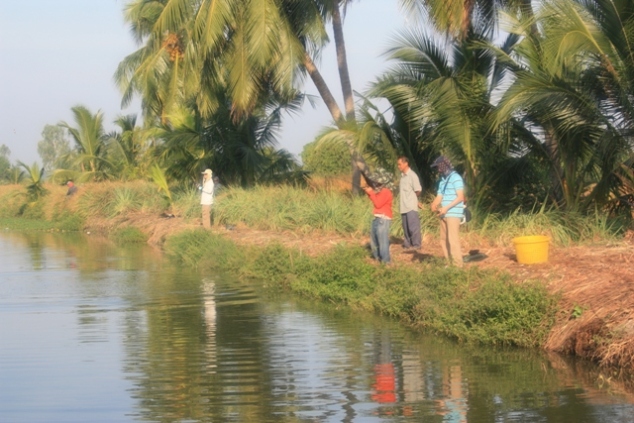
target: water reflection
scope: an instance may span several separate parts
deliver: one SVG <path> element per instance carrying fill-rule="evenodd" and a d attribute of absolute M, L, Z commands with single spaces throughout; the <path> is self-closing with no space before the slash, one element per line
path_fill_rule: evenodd
<path fill-rule="evenodd" d="M 0 320 L 0 339 L 0 421 L 21 422 L 51 421 L 248 422 L 357 422 L 408 421 L 449 422 L 630 422 L 634 413 L 633 396 L 598 377 L 599 371 L 588 363 L 533 351 L 503 350 L 457 345 L 441 338 L 414 333 L 389 320 L 259 290 L 257 284 L 222 275 L 210 275 L 175 267 L 150 248 L 119 248 L 106 242 L 79 236 L 61 237 L 45 234 L 4 234 L 0 235 Z"/>

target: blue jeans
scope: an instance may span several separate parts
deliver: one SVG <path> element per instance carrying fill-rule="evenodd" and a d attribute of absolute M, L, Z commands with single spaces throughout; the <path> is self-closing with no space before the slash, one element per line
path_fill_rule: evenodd
<path fill-rule="evenodd" d="M 385 263 L 390 263 L 390 258 L 389 243 L 390 219 L 374 218 L 371 229 L 371 244 L 372 254 L 375 259 Z"/>

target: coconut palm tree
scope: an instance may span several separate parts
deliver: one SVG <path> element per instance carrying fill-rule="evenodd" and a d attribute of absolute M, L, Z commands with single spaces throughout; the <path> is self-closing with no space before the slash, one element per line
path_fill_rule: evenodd
<path fill-rule="evenodd" d="M 233 119 L 229 101 L 211 117 L 205 119 L 194 109 L 183 108 L 170 116 L 171 125 L 164 128 L 160 137 L 164 142 L 157 148 L 169 176 L 180 180 L 191 179 L 195 181 L 200 177 L 200 169 L 210 168 L 225 181 L 250 187 L 257 182 L 263 182 L 270 176 L 278 179 L 292 176 L 285 171 L 294 172 L 298 169 L 289 155 L 283 151 L 275 151 L 276 135 L 280 128 L 282 115 L 286 111 L 298 110 L 303 99 L 299 95 L 295 102 L 277 102 L 272 98 L 247 117 L 237 120 Z"/>
<path fill-rule="evenodd" d="M 515 80 L 505 93 L 498 107 L 496 124 L 513 117 L 536 129 L 543 142 L 535 145 L 534 151 L 542 150 L 542 155 L 551 171 L 551 194 L 554 202 L 568 209 L 586 208 L 594 204 L 604 204 L 618 192 L 623 180 L 618 174 L 631 153 L 631 141 L 634 112 L 631 96 L 634 71 L 631 45 L 634 40 L 629 29 L 634 25 L 631 11 L 622 1 L 554 1 L 545 3 L 538 17 L 545 38 L 537 44 L 532 37 L 525 37 L 515 50 L 515 56 L 508 60 L 515 72 Z"/>
<path fill-rule="evenodd" d="M 496 29 L 500 10 L 519 13 L 522 18 L 530 22 L 529 26 L 533 35 L 538 35 L 538 29 L 534 22 L 534 12 L 531 0 L 400 0 L 401 5 L 410 13 L 414 13 L 425 17 L 439 31 L 446 34 L 451 38 L 465 40 L 473 28 L 475 20 L 480 27 L 485 26 L 491 35 Z"/>
<path fill-rule="evenodd" d="M 116 78 L 124 92 L 124 101 L 128 101 L 134 92 L 141 92 L 146 115 L 154 115 L 163 125 L 172 105 L 195 103 L 202 117 L 207 118 L 223 107 L 221 100 L 228 98 L 231 103 L 232 119 L 247 118 L 266 97 L 272 94 L 291 102 L 295 95 L 295 85 L 301 78 L 301 72 L 306 71 L 316 86 L 339 128 L 354 124 L 354 105 L 346 61 L 340 7 L 348 2 L 339 0 L 279 0 L 250 0 L 238 3 L 228 0 L 203 1 L 173 0 L 152 1 L 136 0 L 126 8 L 126 19 L 130 22 L 137 39 L 144 43 L 143 47 L 125 59 L 117 70 Z M 333 23 L 342 88 L 345 97 L 346 113 L 345 118 L 313 59 L 327 41 L 325 24 L 331 18 Z M 356 153 L 354 163 L 359 167 L 364 168 L 363 158 Z M 228 90 L 228 95 L 219 92 L 219 87 Z M 357 153 L 350 144 L 350 152 Z"/>
<path fill-rule="evenodd" d="M 115 167 L 115 172 L 121 178 L 127 179 L 138 177 L 144 175 L 148 166 L 143 160 L 145 155 L 148 151 L 146 139 L 151 133 L 136 125 L 137 118 L 135 114 L 134 115 L 120 116 L 113 122 L 120 128 L 120 132 L 114 131 L 107 135 L 107 153 L 109 160 Z"/>
<path fill-rule="evenodd" d="M 85 106 L 76 106 L 71 109 L 74 117 L 76 127 L 71 126 L 65 122 L 60 122 L 60 126 L 67 129 L 75 143 L 76 150 L 75 163 L 86 179 L 94 179 L 99 180 L 106 179 L 109 175 L 113 167 L 107 156 L 107 138 L 104 133 L 103 122 L 103 113 L 100 111 L 93 115 Z"/>
<path fill-rule="evenodd" d="M 46 190 L 43 186 L 43 176 L 46 168 L 38 166 L 37 162 L 34 162 L 33 165 L 29 166 L 22 162 L 18 160 L 18 165 L 26 170 L 26 176 L 27 184 L 26 188 L 28 197 L 32 200 L 36 200 L 45 194 Z"/>
<path fill-rule="evenodd" d="M 398 64 L 378 81 L 369 92 L 369 96 L 385 98 L 392 104 L 399 125 L 405 132 L 394 138 L 400 153 L 410 156 L 419 169 L 428 169 L 431 161 L 440 152 L 449 155 L 455 163 L 463 164 L 467 185 L 480 196 L 485 194 L 484 186 L 492 184 L 487 171 L 496 155 L 504 156 L 506 146 L 500 144 L 496 134 L 490 133 L 487 119 L 493 108 L 491 97 L 499 80 L 497 62 L 488 49 L 490 41 L 486 36 L 486 27 L 480 35 L 473 31 L 466 40 L 444 40 L 416 30 L 403 32 L 394 47 L 389 50 L 389 57 Z M 430 181 L 432 177 L 426 172 L 423 179 Z M 500 48 L 507 48 L 511 43 Z"/>

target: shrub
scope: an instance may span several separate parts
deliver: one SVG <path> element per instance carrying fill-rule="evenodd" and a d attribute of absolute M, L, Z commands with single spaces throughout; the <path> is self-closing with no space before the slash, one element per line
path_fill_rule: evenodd
<path fill-rule="evenodd" d="M 351 170 L 351 159 L 349 150 L 345 144 L 332 141 L 326 141 L 318 143 L 314 141 L 305 145 L 301 154 L 304 169 L 313 174 L 321 176 L 334 176 L 344 174 L 350 174 Z"/>

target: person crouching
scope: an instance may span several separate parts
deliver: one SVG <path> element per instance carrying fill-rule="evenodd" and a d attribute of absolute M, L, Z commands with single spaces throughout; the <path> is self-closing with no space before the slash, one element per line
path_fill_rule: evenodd
<path fill-rule="evenodd" d="M 371 244 L 372 254 L 375 259 L 386 264 L 390 263 L 389 239 L 390 229 L 390 224 L 393 216 L 392 211 L 393 194 L 386 186 L 389 182 L 389 178 L 383 173 L 378 172 L 369 177 L 369 182 L 374 186 L 366 186 L 364 190 L 373 204 L 373 213 L 374 217 L 371 228 Z"/>

